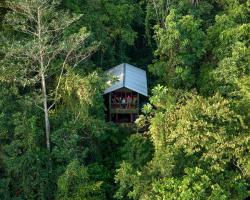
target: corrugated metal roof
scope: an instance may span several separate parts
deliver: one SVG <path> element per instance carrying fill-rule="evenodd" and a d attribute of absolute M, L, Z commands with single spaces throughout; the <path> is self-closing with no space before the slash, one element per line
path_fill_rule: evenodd
<path fill-rule="evenodd" d="M 117 78 L 117 81 L 115 81 L 111 83 L 109 83 L 110 87 L 105 90 L 104 93 L 105 94 L 109 93 L 116 90 L 124 87 L 132 90 L 141 94 L 145 96 L 148 96 L 147 86 L 147 82 L 146 71 L 126 63 L 123 63 L 107 71 L 107 73 Z"/>

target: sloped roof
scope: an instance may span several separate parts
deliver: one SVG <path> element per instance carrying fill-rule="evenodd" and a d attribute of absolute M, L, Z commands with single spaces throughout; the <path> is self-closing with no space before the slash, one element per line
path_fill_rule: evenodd
<path fill-rule="evenodd" d="M 145 96 L 148 96 L 147 83 L 146 71 L 126 63 L 122 63 L 122 64 L 116 66 L 107 71 L 107 73 L 115 77 L 117 77 L 117 81 L 114 82 L 109 84 L 110 85 L 104 92 L 104 94 L 106 94 L 116 90 L 124 87 L 139 93 Z"/>

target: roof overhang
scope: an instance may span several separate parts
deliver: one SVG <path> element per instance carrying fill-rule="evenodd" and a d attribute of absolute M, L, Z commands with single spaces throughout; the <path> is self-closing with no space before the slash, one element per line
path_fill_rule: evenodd
<path fill-rule="evenodd" d="M 107 74 L 114 77 L 114 81 L 109 81 L 108 85 L 110 86 L 104 91 L 104 94 L 106 94 L 122 88 L 126 88 L 136 92 L 145 96 L 148 96 L 147 82 L 146 71 L 139 68 L 126 63 L 125 63 L 115 66 L 109 70 L 107 70 Z"/>

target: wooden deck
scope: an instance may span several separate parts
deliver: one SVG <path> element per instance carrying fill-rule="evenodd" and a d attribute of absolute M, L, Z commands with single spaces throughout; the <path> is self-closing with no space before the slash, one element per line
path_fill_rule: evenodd
<path fill-rule="evenodd" d="M 109 106 L 108 105 L 109 113 L 109 121 L 113 121 L 112 120 L 116 123 L 131 123 L 135 120 L 139 113 L 139 93 L 137 93 L 127 89 L 119 89 L 121 90 L 114 92 L 116 93 L 109 93 L 109 100 L 108 98 Z M 128 97 L 126 96 L 129 95 L 132 97 L 131 102 L 129 105 L 126 99 L 125 99 L 125 103 L 126 104 L 122 103 L 121 98 L 123 99 Z M 117 98 L 119 98 L 119 103 L 117 102 Z"/>
<path fill-rule="evenodd" d="M 123 114 L 138 113 L 139 112 L 138 108 L 130 109 L 114 108 L 116 109 L 112 109 L 110 110 L 112 114 L 115 113 Z"/>

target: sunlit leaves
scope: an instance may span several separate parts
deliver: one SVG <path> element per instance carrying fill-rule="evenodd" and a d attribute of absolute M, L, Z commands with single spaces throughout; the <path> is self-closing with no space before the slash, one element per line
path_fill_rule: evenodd
<path fill-rule="evenodd" d="M 163 82 L 167 83 L 172 86 L 176 87 L 189 88 L 194 84 L 195 79 L 193 74 L 197 63 L 202 56 L 205 52 L 204 43 L 205 38 L 205 34 L 201 28 L 201 20 L 195 19 L 194 16 L 188 15 L 183 16 L 179 14 L 176 10 L 172 9 L 166 18 L 165 22 L 164 27 L 156 27 L 156 39 L 158 48 L 155 53 L 155 54 L 161 59 L 153 64 L 150 69 L 153 73 L 161 78 Z"/>
<path fill-rule="evenodd" d="M 74 200 L 87 199 L 92 200 L 90 199 L 96 200 L 101 199 L 99 200 L 104 200 L 105 196 L 101 188 L 102 184 L 102 182 L 95 182 L 92 180 L 90 178 L 87 167 L 81 166 L 78 160 L 73 160 L 67 167 L 64 174 L 63 175 L 59 177 L 58 184 L 58 192 L 57 199 L 68 200 Z"/>

